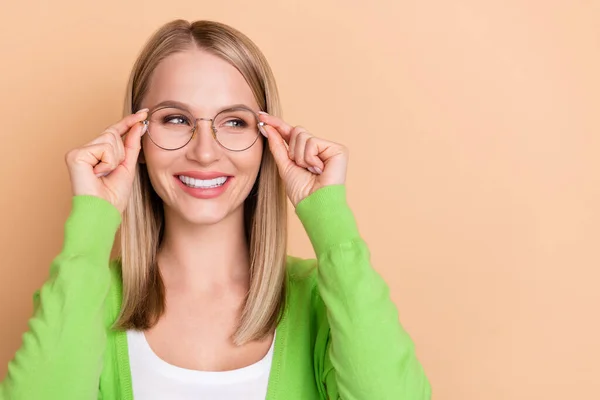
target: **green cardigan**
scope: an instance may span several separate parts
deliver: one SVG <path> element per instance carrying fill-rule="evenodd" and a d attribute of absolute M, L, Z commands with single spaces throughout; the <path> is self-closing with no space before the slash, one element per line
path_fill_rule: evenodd
<path fill-rule="evenodd" d="M 424 400 L 430 398 L 430 385 L 415 355 L 413 343 L 399 322 L 397 310 L 390 298 L 388 286 L 370 264 L 369 250 L 359 234 L 354 217 L 347 204 L 344 186 L 330 186 L 318 190 L 299 204 L 296 211 L 312 243 L 317 259 L 307 260 L 291 257 L 287 259 L 288 299 L 281 321 L 278 325 L 267 395 L 268 400 L 342 399 L 347 400 Z M 119 263 L 109 261 L 114 238 L 121 221 L 120 213 L 107 201 L 93 196 L 75 196 L 65 227 L 64 248 L 52 263 L 49 279 L 35 295 L 35 309 L 21 347 L 9 364 L 7 377 L 0 383 L 0 400 L 76 400 L 95 399 L 133 400 L 126 333 L 110 328 L 121 308 L 122 286 Z"/>

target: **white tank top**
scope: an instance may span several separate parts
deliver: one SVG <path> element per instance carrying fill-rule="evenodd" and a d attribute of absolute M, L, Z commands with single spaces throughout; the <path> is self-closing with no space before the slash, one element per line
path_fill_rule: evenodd
<path fill-rule="evenodd" d="M 127 330 L 128 349 L 134 398 L 136 400 L 231 400 L 235 399 L 258 400 L 264 400 L 266 396 L 269 375 L 271 367 L 275 337 L 266 356 L 254 364 L 235 370 L 219 372 L 196 371 L 177 367 L 166 362 L 158 357 L 153 351 L 146 340 L 144 333 L 139 331 Z"/>

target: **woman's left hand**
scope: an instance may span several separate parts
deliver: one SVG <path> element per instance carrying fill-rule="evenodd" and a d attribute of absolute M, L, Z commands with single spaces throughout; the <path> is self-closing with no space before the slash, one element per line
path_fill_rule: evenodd
<path fill-rule="evenodd" d="M 281 119 L 268 114 L 260 113 L 259 120 L 265 124 L 260 127 L 261 131 L 267 138 L 270 148 L 278 167 L 280 175 L 284 182 L 288 196 L 295 207 L 305 198 L 320 188 L 331 185 L 345 184 L 348 161 L 348 151 L 345 146 L 318 138 L 310 134 L 307 130 L 300 126 L 293 127 Z"/>

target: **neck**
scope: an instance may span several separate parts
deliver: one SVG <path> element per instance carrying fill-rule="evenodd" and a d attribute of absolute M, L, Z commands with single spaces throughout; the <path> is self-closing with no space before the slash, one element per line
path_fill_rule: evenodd
<path fill-rule="evenodd" d="M 165 227 L 163 240 L 158 255 L 159 268 L 166 288 L 185 291 L 190 290 L 194 292 L 209 292 L 234 286 L 246 291 L 249 286 L 249 272 L 248 245 L 245 235 L 243 206 L 218 223 L 209 225 L 200 225 L 190 223 L 173 211 L 165 208 Z"/>

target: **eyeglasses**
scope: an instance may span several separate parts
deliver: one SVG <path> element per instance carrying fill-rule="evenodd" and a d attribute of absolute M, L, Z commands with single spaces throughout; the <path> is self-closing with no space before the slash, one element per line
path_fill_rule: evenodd
<path fill-rule="evenodd" d="M 195 118 L 187 111 L 173 106 L 164 106 L 151 111 L 147 119 L 143 122 L 147 127 L 147 133 L 152 142 L 160 148 L 166 150 L 177 150 L 182 148 L 190 142 L 198 129 L 198 121 L 211 121 L 211 131 L 215 140 L 223 147 L 231 151 L 237 152 L 247 150 L 256 142 L 260 135 L 258 126 L 259 122 L 257 114 L 249 108 L 244 106 L 237 106 L 221 111 L 213 118 Z"/>

